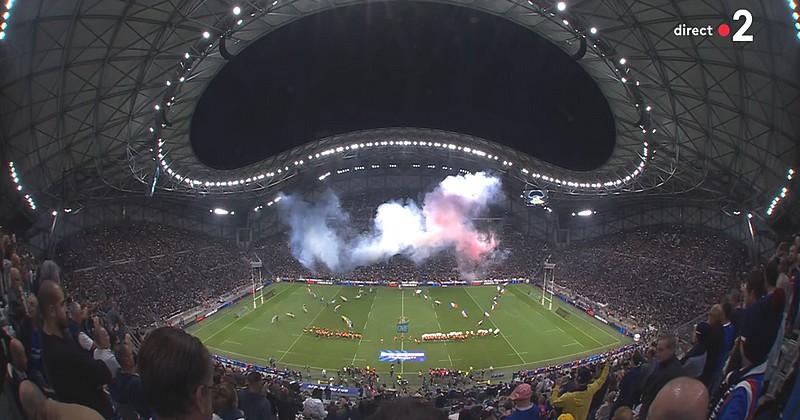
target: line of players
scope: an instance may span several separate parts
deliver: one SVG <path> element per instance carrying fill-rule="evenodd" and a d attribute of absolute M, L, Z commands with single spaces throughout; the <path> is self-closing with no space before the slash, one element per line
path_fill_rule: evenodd
<path fill-rule="evenodd" d="M 319 337 L 334 337 L 351 339 L 356 340 L 362 340 L 362 334 L 357 332 L 347 331 L 332 330 L 325 328 L 313 326 L 309 328 L 304 328 L 303 332 L 307 334 L 313 334 Z"/>

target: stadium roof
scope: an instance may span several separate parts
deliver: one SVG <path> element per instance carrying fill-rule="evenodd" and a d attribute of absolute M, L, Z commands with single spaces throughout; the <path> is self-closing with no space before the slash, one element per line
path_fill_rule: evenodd
<path fill-rule="evenodd" d="M 391 154 L 402 148 L 436 156 L 441 154 L 485 161 L 534 184 L 576 196 L 611 195 L 622 193 L 681 194 L 689 192 L 742 203 L 745 208 L 765 210 L 787 182 L 787 170 L 796 168 L 800 122 L 800 40 L 792 18 L 791 1 L 573 1 L 561 12 L 554 1 L 489 1 L 444 2 L 497 15 L 523 25 L 570 54 L 592 76 L 608 100 L 616 122 L 617 144 L 607 164 L 590 173 L 573 172 L 538 160 L 486 139 L 416 130 L 380 130 L 321 139 L 231 172 L 215 170 L 203 165 L 194 154 L 188 138 L 192 111 L 206 86 L 231 56 L 278 28 L 312 13 L 362 2 L 270 1 L 207 1 L 19 0 L 13 4 L 0 48 L 3 63 L 0 84 L 0 130 L 8 162 L 12 161 L 21 199 L 56 205 L 69 197 L 88 196 L 109 190 L 141 194 L 151 187 L 158 162 L 160 176 L 155 187 L 161 194 L 226 194 L 262 190 L 301 171 L 365 152 Z M 676 36 L 677 26 L 703 27 L 728 22 L 736 33 L 745 20 L 732 20 L 738 8 L 747 8 L 754 19 L 746 33 L 753 35 L 753 43 L 732 42 L 732 36 Z M 446 136 L 450 141 L 427 140 Z"/>

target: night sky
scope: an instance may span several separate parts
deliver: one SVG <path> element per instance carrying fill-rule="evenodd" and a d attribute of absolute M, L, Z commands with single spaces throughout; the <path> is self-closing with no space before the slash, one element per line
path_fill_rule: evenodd
<path fill-rule="evenodd" d="M 204 92 L 192 118 L 191 139 L 195 152 L 204 163 L 216 169 L 232 169 L 258 161 L 296 146 L 325 136 L 362 129 L 398 126 L 436 128 L 474 135 L 511 146 L 536 157 L 573 170 L 593 170 L 608 160 L 614 146 L 614 123 L 607 102 L 592 80 L 572 59 L 545 40 L 507 20 L 465 8 L 437 4 L 404 2 L 374 3 L 330 10 L 292 23 L 254 43 L 225 66 Z"/>

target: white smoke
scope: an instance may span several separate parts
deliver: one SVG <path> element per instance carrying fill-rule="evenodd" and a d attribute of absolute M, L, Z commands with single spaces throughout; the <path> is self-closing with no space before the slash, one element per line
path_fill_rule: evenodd
<path fill-rule="evenodd" d="M 289 246 L 294 256 L 306 267 L 315 271 L 322 265 L 332 272 L 346 272 L 360 266 L 367 266 L 380 261 L 384 261 L 396 255 L 404 255 L 419 264 L 443 250 L 454 250 L 462 275 L 469 277 L 496 248 L 497 242 L 492 233 L 479 232 L 471 219 L 484 213 L 492 203 L 502 199 L 500 178 L 480 173 L 446 177 L 433 191 L 425 195 L 421 208 L 413 200 L 387 202 L 377 207 L 370 232 L 357 235 L 350 235 L 349 216 L 342 210 L 338 197 L 329 191 L 312 204 L 295 195 L 285 196 L 278 203 L 281 218 L 290 228 Z"/>

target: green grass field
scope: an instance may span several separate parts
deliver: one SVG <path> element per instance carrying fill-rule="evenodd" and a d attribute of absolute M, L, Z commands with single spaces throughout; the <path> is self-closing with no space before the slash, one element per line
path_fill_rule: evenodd
<path fill-rule="evenodd" d="M 189 328 L 189 332 L 202 340 L 213 353 L 243 361 L 264 365 L 270 357 L 276 359 L 279 367 L 323 369 L 334 370 L 348 365 L 376 367 L 379 372 L 387 372 L 390 364 L 378 362 L 379 350 L 400 350 L 425 352 L 426 362 L 406 362 L 396 368 L 398 373 L 413 373 L 430 368 L 481 369 L 492 367 L 496 370 L 507 371 L 553 364 L 601 352 L 628 344 L 629 339 L 570 305 L 557 301 L 553 302 L 553 312 L 542 307 L 540 289 L 524 284 L 508 286 L 496 310 L 478 328 L 477 323 L 490 308 L 496 287 L 486 286 L 421 288 L 430 298 L 429 302 L 415 295 L 415 289 L 376 287 L 372 294 L 365 287 L 363 296 L 357 301 L 358 287 L 314 285 L 310 288 L 328 302 L 335 298 L 342 305 L 338 312 L 334 312 L 334 305 L 324 305 L 310 295 L 304 283 L 277 283 L 264 290 L 274 290 L 274 295 L 253 311 L 252 300 L 247 299 Z M 417 344 L 412 341 L 394 340 L 397 321 L 402 315 L 409 319 L 409 335 L 417 337 L 426 333 L 498 328 L 502 331 L 498 336 L 476 337 L 463 341 L 431 342 Z M 339 330 L 347 329 L 339 315 L 345 315 L 353 321 L 355 331 L 363 333 L 363 339 L 320 338 L 302 332 L 305 327 L 315 326 Z M 554 312 L 560 306 L 570 314 L 565 319 Z M 460 308 L 451 311 L 448 302 L 456 302 Z M 461 309 L 468 311 L 469 319 L 462 318 Z M 273 315 L 279 315 L 278 323 L 270 323 Z M 285 316 L 286 311 L 295 313 L 294 319 Z M 308 313 L 303 313 L 302 304 L 307 305 Z M 433 300 L 442 301 L 441 305 L 432 304 Z M 342 303 L 340 296 L 349 300 Z"/>

